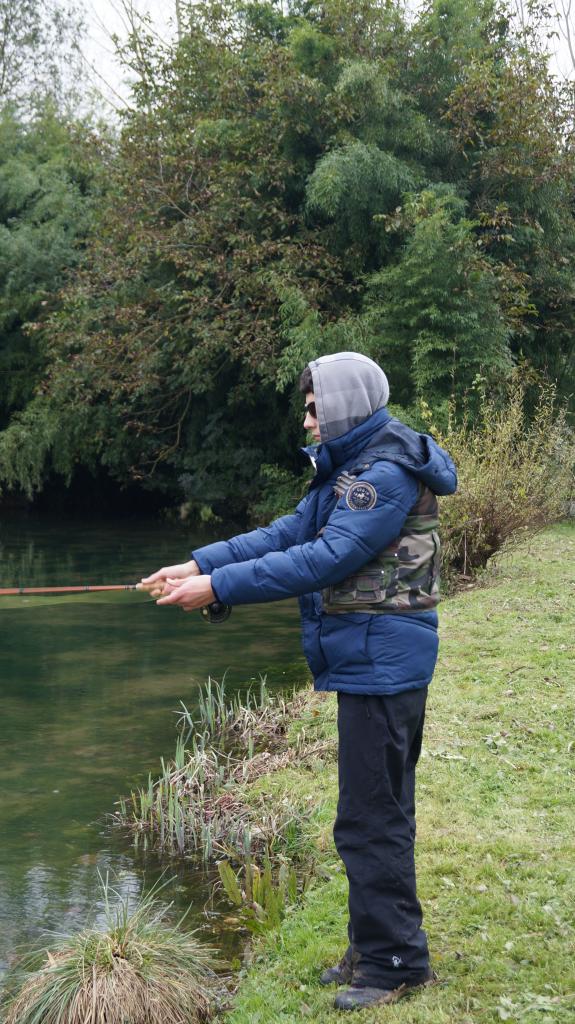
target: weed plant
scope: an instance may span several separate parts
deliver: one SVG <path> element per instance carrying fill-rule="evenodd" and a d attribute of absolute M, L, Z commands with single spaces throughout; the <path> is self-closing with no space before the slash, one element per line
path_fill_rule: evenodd
<path fill-rule="evenodd" d="M 292 863 L 286 858 L 280 858 L 277 866 L 273 865 L 270 857 L 266 855 L 260 867 L 249 857 L 237 873 L 230 862 L 225 860 L 218 863 L 218 871 L 223 889 L 230 902 L 239 910 L 239 922 L 252 934 L 263 934 L 278 927 L 283 920 L 289 907 L 294 905 L 298 899 L 308 888 L 313 875 L 313 861 L 309 864 L 306 871 L 298 875 Z"/>
<path fill-rule="evenodd" d="M 5 1008 L 4 1024 L 194 1024 L 207 1020 L 216 999 L 217 987 L 213 968 L 216 954 L 193 935 L 167 923 L 165 917 L 169 909 L 157 899 L 161 885 L 153 888 L 132 907 L 128 898 L 119 896 L 106 880 L 104 884 L 106 921 L 105 931 L 87 929 L 74 936 L 62 938 L 51 949 L 29 959 L 25 966 L 25 980 Z"/>

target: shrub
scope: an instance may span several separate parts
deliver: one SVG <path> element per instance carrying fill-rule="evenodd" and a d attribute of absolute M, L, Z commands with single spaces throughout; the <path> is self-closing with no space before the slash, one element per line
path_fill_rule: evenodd
<path fill-rule="evenodd" d="M 557 406 L 554 385 L 538 382 L 535 410 L 529 413 L 529 381 L 516 374 L 502 397 L 484 400 L 480 416 L 471 427 L 468 421 L 449 429 L 440 442 L 450 453 L 458 469 L 459 485 L 457 493 L 441 500 L 441 510 L 444 571 L 449 585 L 453 586 L 458 580 L 471 578 L 500 549 L 565 517 L 574 493 L 575 435 L 567 420 L 565 410 Z"/>

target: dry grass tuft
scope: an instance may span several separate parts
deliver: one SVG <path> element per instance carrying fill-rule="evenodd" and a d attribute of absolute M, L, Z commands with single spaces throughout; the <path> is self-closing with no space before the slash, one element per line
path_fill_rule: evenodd
<path fill-rule="evenodd" d="M 107 927 L 105 931 L 85 930 L 77 935 L 62 939 L 51 951 L 44 951 L 39 964 L 36 958 L 28 963 L 26 980 L 6 1006 L 5 1024 L 198 1024 L 208 1019 L 216 993 L 215 976 L 211 967 L 215 958 L 214 951 L 200 943 L 194 936 L 166 923 L 163 919 L 168 908 L 161 906 L 156 897 L 157 889 L 144 896 L 134 909 L 130 909 L 127 900 L 118 896 L 114 908 L 109 904 L 109 893 L 113 892 L 106 882 L 106 907 Z"/>

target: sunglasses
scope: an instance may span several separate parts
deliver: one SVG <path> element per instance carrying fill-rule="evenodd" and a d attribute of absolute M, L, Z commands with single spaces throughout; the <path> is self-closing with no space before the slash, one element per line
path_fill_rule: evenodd
<path fill-rule="evenodd" d="M 317 419 L 316 403 L 313 401 L 308 403 L 304 407 L 304 413 L 309 415 L 314 418 Z"/>

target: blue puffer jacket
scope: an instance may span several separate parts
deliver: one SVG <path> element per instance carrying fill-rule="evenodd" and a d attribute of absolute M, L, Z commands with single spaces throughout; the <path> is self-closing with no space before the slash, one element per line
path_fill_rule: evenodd
<path fill-rule="evenodd" d="M 192 554 L 203 573 L 212 575 L 212 587 L 220 600 L 231 605 L 273 601 L 298 595 L 302 614 L 304 650 L 318 689 L 361 694 L 390 694 L 425 686 L 431 681 L 437 655 L 437 614 L 433 611 L 390 614 L 349 613 L 327 614 L 322 610 L 321 589 L 349 577 L 395 539 L 418 496 L 418 479 L 438 495 L 452 493 L 456 487 L 456 472 L 450 457 L 429 436 L 418 434 L 392 417 L 384 407 L 344 435 L 304 450 L 316 463 L 316 474 L 308 493 L 292 514 L 278 519 L 268 527 L 203 547 Z M 374 487 L 378 498 L 372 508 L 355 510 L 333 492 L 334 483 L 343 470 L 355 467 L 361 454 L 375 448 L 389 452 L 389 458 L 380 458 L 358 478 Z"/>

